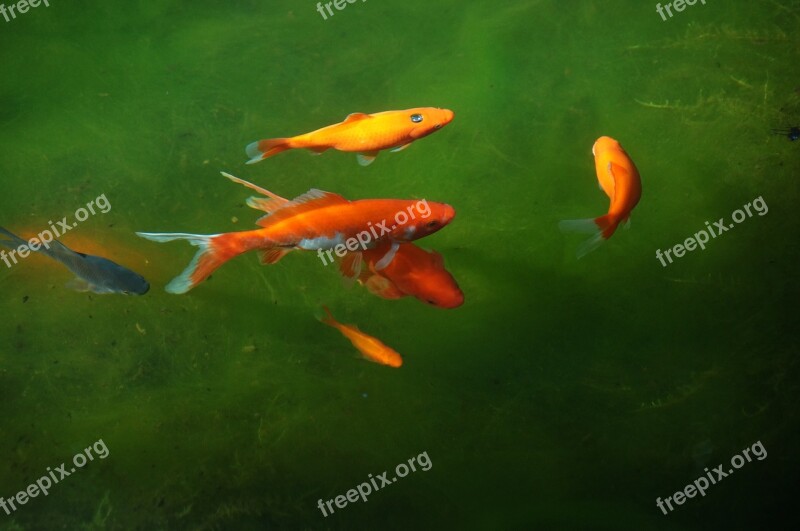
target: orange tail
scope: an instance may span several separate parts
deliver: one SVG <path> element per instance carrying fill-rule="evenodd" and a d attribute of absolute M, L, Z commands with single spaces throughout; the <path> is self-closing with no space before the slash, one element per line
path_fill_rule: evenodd
<path fill-rule="evenodd" d="M 610 238 L 616 230 L 618 226 L 618 223 L 616 219 L 611 217 L 608 213 L 606 215 L 595 218 L 594 222 L 602 234 L 602 238 L 606 240 Z"/>
<path fill-rule="evenodd" d="M 137 233 L 137 235 L 156 242 L 166 242 L 176 240 L 186 240 L 192 245 L 200 247 L 200 249 L 186 269 L 166 286 L 165 290 L 170 293 L 179 294 L 185 293 L 207 278 L 224 263 L 237 256 L 251 249 L 242 243 L 239 233 L 229 233 L 214 235 L 200 235 L 177 233 L 160 234 L 156 233 Z"/>
<path fill-rule="evenodd" d="M 290 138 L 277 138 L 273 139 L 266 139 L 251 143 L 246 148 L 246 152 L 250 159 L 246 164 L 253 164 L 267 158 L 287 150 L 294 148 Z"/>
<path fill-rule="evenodd" d="M 320 321 L 326 324 L 335 328 L 339 328 L 336 326 L 339 324 L 335 319 L 327 306 L 323 305 L 322 307 L 326 315 L 320 318 Z"/>
<path fill-rule="evenodd" d="M 564 220 L 558 223 L 562 232 L 573 232 L 593 234 L 591 238 L 582 243 L 578 248 L 576 252 L 577 257 L 580 258 L 599 247 L 602 243 L 611 237 L 617 228 L 619 221 L 616 217 L 608 214 L 595 218 L 572 220 Z"/>

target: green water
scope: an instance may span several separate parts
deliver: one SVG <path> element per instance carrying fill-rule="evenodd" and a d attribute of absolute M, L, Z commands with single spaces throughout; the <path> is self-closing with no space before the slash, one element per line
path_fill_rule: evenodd
<path fill-rule="evenodd" d="M 788 529 L 797 524 L 793 492 L 798 471 L 798 184 L 800 144 L 769 133 L 771 128 L 800 125 L 799 1 L 727 2 L 708 0 L 662 21 L 652 2 L 571 0 L 486 2 L 404 0 L 357 2 L 324 21 L 312 1 L 50 1 L 7 22 L 0 17 L 0 225 L 30 236 L 104 193 L 112 206 L 64 235 L 64 244 L 117 260 L 147 277 L 153 287 L 145 297 L 99 296 L 67 290 L 70 272 L 40 256 L 9 268 L 0 262 L 0 493 L 6 500 L 101 438 L 109 451 L 8 515 L 0 509 L 0 529 L 438 529 Z M 290 198 L 316 187 L 353 199 L 391 197 L 448 202 L 458 211 L 453 224 L 418 243 L 441 253 L 467 298 L 455 311 L 432 308 L 413 299 L 383 300 L 343 281 L 311 253 L 293 253 L 275 266 L 261 266 L 254 254 L 237 258 L 188 295 L 168 295 L 162 288 L 187 265 L 195 250 L 184 243 L 159 244 L 139 239 L 134 231 L 212 233 L 250 229 L 258 214 L 243 203 L 249 192 L 218 175 L 222 169 Z M 350 112 L 374 112 L 435 105 L 455 110 L 454 122 L 401 153 L 382 153 L 371 167 L 359 167 L 352 154 L 330 151 L 317 158 L 296 150 L 248 167 L 243 146 L 260 138 L 296 134 L 340 121 Z M 609 203 L 597 186 L 590 146 L 601 134 L 619 139 L 641 171 L 643 194 L 629 228 L 579 262 L 573 255 L 583 236 L 560 234 L 558 220 L 601 215 Z M 316 320 L 321 304 L 403 353 L 404 367 L 394 370 L 359 359 L 345 338 Z M 769 454 L 663 515 L 654 500 L 667 497 L 758 440 Z M 769 208 L 664 268 L 654 256 L 760 196 Z M 325 517 L 316 502 L 331 499 L 425 451 L 433 464 Z"/>

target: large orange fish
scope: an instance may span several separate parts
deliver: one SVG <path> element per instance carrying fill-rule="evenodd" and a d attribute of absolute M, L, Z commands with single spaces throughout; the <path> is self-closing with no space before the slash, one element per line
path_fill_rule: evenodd
<path fill-rule="evenodd" d="M 559 226 L 563 232 L 578 232 L 594 234 L 591 238 L 579 246 L 576 255 L 580 258 L 592 251 L 611 237 L 621 223 L 628 223 L 632 211 L 641 198 L 641 182 L 639 173 L 634 163 L 617 141 L 604 135 L 596 141 L 592 149 L 595 160 L 597 178 L 602 189 L 611 201 L 607 214 L 596 218 L 560 221 Z"/>
<path fill-rule="evenodd" d="M 318 154 L 332 148 L 343 152 L 356 152 L 359 164 L 366 166 L 373 162 L 379 151 L 389 149 L 393 151 L 400 151 L 408 147 L 411 143 L 436 131 L 452 121 L 454 114 L 451 110 L 427 107 L 397 111 L 389 111 L 372 114 L 358 113 L 350 114 L 343 122 L 289 138 L 281 138 L 267 139 L 252 143 L 245 148 L 250 159 L 248 164 L 252 164 L 289 149 L 306 148 Z"/>
<path fill-rule="evenodd" d="M 248 251 L 260 250 L 262 263 L 273 264 L 294 249 L 318 251 L 332 249 L 365 234 L 375 246 L 385 239 L 394 242 L 411 241 L 433 233 L 447 225 L 455 215 L 455 210 L 448 204 L 427 202 L 430 214 L 422 219 L 410 219 L 404 224 L 387 226 L 397 213 L 416 208 L 418 201 L 393 199 L 369 199 L 350 201 L 337 194 L 314 189 L 290 201 L 262 189 L 269 199 L 261 198 L 258 207 L 268 213 L 256 222 L 262 228 L 254 230 L 210 235 L 178 233 L 136 233 L 141 237 L 158 242 L 185 240 L 200 249 L 184 272 L 166 285 L 166 291 L 172 293 L 185 293 L 207 278 L 225 262 Z"/>
<path fill-rule="evenodd" d="M 434 251 L 427 251 L 411 243 L 394 244 L 386 240 L 375 248 L 363 252 L 363 260 L 366 267 L 362 268 L 359 280 L 371 293 L 386 299 L 396 299 L 407 296 L 412 296 L 423 302 L 440 308 L 453 309 L 464 303 L 464 296 L 456 281 L 444 266 L 442 256 Z M 351 270 L 343 260 L 342 265 L 344 274 Z M 392 246 L 398 247 L 392 254 L 391 250 Z"/>
<path fill-rule="evenodd" d="M 348 325 L 337 322 L 327 307 L 323 306 L 326 316 L 321 319 L 322 322 L 339 330 L 367 360 L 397 368 L 401 366 L 403 361 L 399 353 L 387 346 L 379 340 L 361 331 L 354 325 Z"/>

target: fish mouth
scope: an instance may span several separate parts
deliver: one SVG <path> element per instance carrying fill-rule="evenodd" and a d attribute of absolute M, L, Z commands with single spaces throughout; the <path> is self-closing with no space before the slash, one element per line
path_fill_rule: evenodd
<path fill-rule="evenodd" d="M 453 298 L 442 303 L 438 304 L 439 307 L 445 309 L 454 309 L 461 306 L 464 302 L 465 298 L 462 292 L 459 292 L 458 296 L 454 296 Z"/>
<path fill-rule="evenodd" d="M 442 123 L 443 121 L 442 126 L 449 124 L 454 118 L 454 113 L 452 110 L 448 109 L 441 109 L 441 111 L 443 118 Z"/>
<path fill-rule="evenodd" d="M 456 215 L 456 211 L 452 206 L 448 204 L 443 204 L 443 214 L 441 222 L 443 226 L 448 224 L 454 219 Z"/>

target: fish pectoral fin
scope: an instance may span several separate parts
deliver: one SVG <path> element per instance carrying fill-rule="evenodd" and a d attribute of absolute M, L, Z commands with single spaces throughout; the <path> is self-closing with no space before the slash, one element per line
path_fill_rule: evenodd
<path fill-rule="evenodd" d="M 350 252 L 344 256 L 340 264 L 340 271 L 345 278 L 350 280 L 351 282 L 360 276 L 363 261 L 361 252 Z"/>
<path fill-rule="evenodd" d="M 368 291 L 377 296 L 386 299 L 398 299 L 404 297 L 406 294 L 399 290 L 393 282 L 386 278 L 378 274 L 372 274 L 364 284 Z"/>
<path fill-rule="evenodd" d="M 631 223 L 631 219 L 629 215 L 623 222 L 623 228 L 627 230 L 630 229 Z"/>
<path fill-rule="evenodd" d="M 78 277 L 76 277 L 66 283 L 65 286 L 69 289 L 80 292 L 84 292 L 95 291 L 94 286 L 87 281 Z"/>
<path fill-rule="evenodd" d="M 356 157 L 359 165 L 363 166 L 367 166 L 371 164 L 375 159 L 380 151 L 369 151 L 371 152 L 358 153 Z"/>
<path fill-rule="evenodd" d="M 379 261 L 375 263 L 375 270 L 380 271 L 386 268 L 393 260 L 399 248 L 400 244 L 396 242 L 392 242 L 392 244 L 389 250 Z"/>
<path fill-rule="evenodd" d="M 371 117 L 369 114 L 358 112 L 354 113 L 350 113 L 345 119 L 343 123 L 349 123 L 362 120 L 367 119 Z"/>
<path fill-rule="evenodd" d="M 262 265 L 269 265 L 274 264 L 281 260 L 287 254 L 293 250 L 290 248 L 274 248 L 265 250 L 260 253 L 260 261 Z"/>
<path fill-rule="evenodd" d="M 399 146 L 390 150 L 390 152 L 394 153 L 402 151 L 408 148 L 411 144 L 411 142 L 408 143 L 400 146 Z"/>

